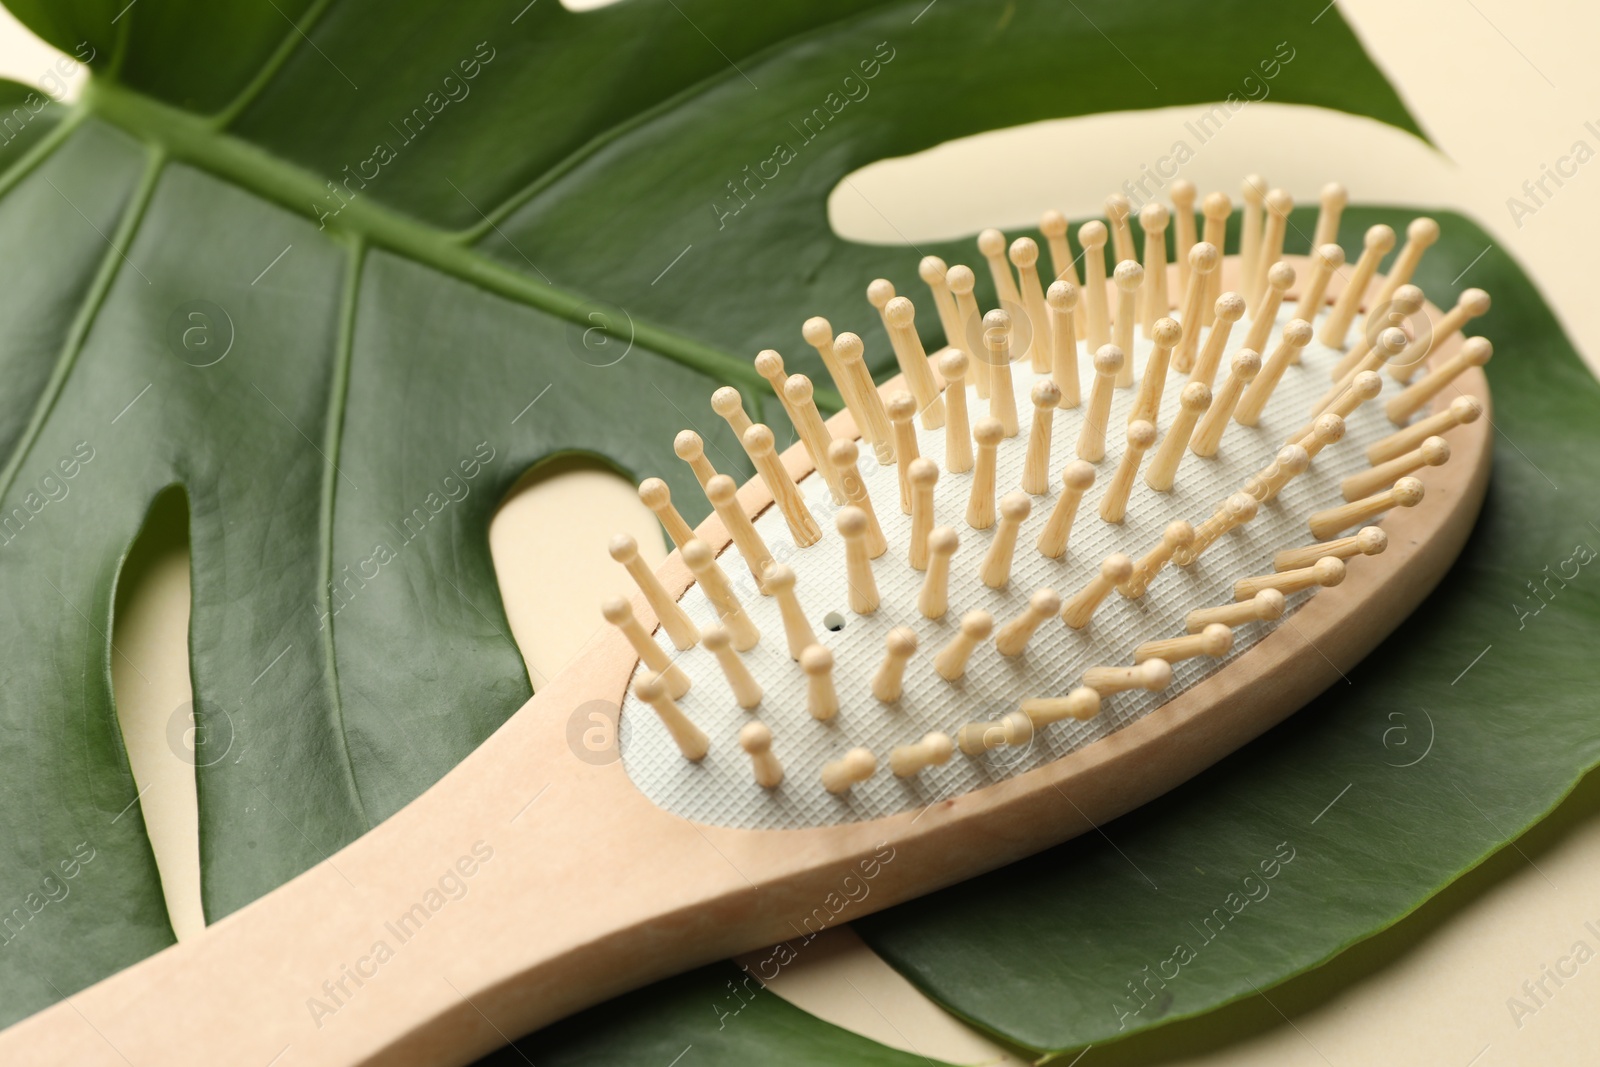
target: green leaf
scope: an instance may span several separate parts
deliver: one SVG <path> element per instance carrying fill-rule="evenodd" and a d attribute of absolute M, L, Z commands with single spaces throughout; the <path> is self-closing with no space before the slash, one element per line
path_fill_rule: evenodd
<path fill-rule="evenodd" d="M 744 1067 L 753 1063 L 778 1067 L 811 1067 L 818 1064 L 850 1064 L 865 1067 L 947 1067 L 923 1056 L 893 1050 L 812 1017 L 763 988 L 755 978 L 730 963 L 721 963 L 689 972 L 575 1015 L 477 1061 L 476 1067 L 519 1067 L 531 1062 L 547 1067 L 692 1064 L 696 1067 Z"/>
<path fill-rule="evenodd" d="M 1580 563 L 1600 551 L 1600 480 L 1590 459 L 1600 447 L 1600 389 L 1531 282 L 1479 227 L 1456 214 L 1435 211 L 1444 233 L 1418 272 L 1417 283 L 1442 307 L 1468 285 L 1490 291 L 1494 307 L 1473 329 L 1498 345 L 1489 367 L 1496 437 L 1493 478 L 1485 510 L 1460 561 L 1400 632 L 1319 699 L 1263 738 L 1156 802 L 1060 848 L 858 923 L 859 932 L 888 960 L 949 1009 L 1017 1045 L 1055 1052 L 1125 1037 L 1268 989 L 1394 924 L 1553 808 L 1600 759 L 1594 700 L 1600 668 L 1590 649 L 1600 614 L 1600 562 Z M 1342 223 L 1342 244 L 1354 248 L 1364 227 L 1380 221 L 1400 227 L 1417 212 L 1352 207 Z M 1295 857 L 1268 880 L 1260 868 L 1281 846 Z M 989 919 L 979 926 L 965 921 L 980 905 Z"/>
<path fill-rule="evenodd" d="M 553 3 L 201 0 L 12 0 L 25 23 L 96 70 L 81 105 L 0 147 L 1 312 L 0 577 L 6 682 L 0 697 L 0 811 L 18 832 L 0 843 L 0 907 L 24 909 L 0 951 L 0 1022 L 22 1016 L 171 941 L 112 702 L 108 636 L 120 563 L 160 493 L 179 486 L 188 503 L 192 565 L 191 637 L 204 906 L 217 919 L 318 861 L 412 799 L 490 733 L 530 692 L 496 594 L 485 529 L 499 499 L 529 466 L 566 452 L 591 452 L 628 474 L 663 474 L 693 517 L 705 507 L 669 441 L 685 422 L 701 429 L 720 467 L 746 475 L 742 454 L 704 402 L 717 384 L 758 385 L 747 358 L 769 344 L 815 374 L 797 325 L 814 312 L 859 325 L 863 282 L 879 273 L 916 292 L 913 254 L 840 241 L 826 225 L 825 195 L 856 166 L 995 126 L 1073 114 L 1223 100 L 1288 40 L 1298 56 L 1274 80 L 1273 99 L 1342 108 L 1418 131 L 1337 12 L 1233 1 L 1159 9 L 1114 3 L 786 2 L 749 7 L 715 0 L 639 0 L 579 16 Z M 81 844 L 95 849 L 59 903 L 29 904 Z M 794 157 L 770 180 L 747 176 L 791 137 Z M 862 329 L 880 366 L 889 353 L 877 326 Z"/>

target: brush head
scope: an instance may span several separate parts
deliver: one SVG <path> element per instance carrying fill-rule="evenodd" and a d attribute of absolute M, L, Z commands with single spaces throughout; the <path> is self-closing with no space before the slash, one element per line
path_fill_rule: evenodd
<path fill-rule="evenodd" d="M 1221 275 L 1221 295 L 1204 299 L 1210 322 L 1183 323 L 1177 309 L 1150 318 L 1150 337 L 1090 349 L 1080 328 L 1067 362 L 1039 372 L 1011 344 L 1019 327 L 1050 342 L 1053 319 L 1082 312 L 1087 294 L 1109 311 L 1115 294 L 1143 286 L 1144 264 L 1119 262 L 1099 295 L 1061 279 L 1045 288 L 1046 322 L 1019 322 L 1029 307 L 972 308 L 972 268 L 924 256 L 917 273 L 936 294 L 944 287 L 965 303 L 965 329 L 981 350 L 929 349 L 930 366 L 967 393 L 961 423 L 928 427 L 908 386 L 889 385 L 878 402 L 910 456 L 869 450 L 845 436 L 868 422 L 855 408 L 811 454 L 859 479 L 839 500 L 797 445 L 777 463 L 774 432 L 757 422 L 742 437 L 775 499 L 791 491 L 827 532 L 818 542 L 799 546 L 778 507 L 754 515 L 754 528 L 773 560 L 758 588 L 738 562 L 719 525 L 681 550 L 696 575 L 715 567 L 760 635 L 752 647 L 735 651 L 724 629 L 681 654 L 656 637 L 671 663 L 696 681 L 676 705 L 712 739 L 708 754 L 691 763 L 643 701 L 660 683 L 625 701 L 619 749 L 630 778 L 657 804 L 704 823 L 787 829 L 881 817 L 1047 766 L 1120 731 L 1249 653 L 1287 617 L 1365 568 L 1386 566 L 1384 510 L 1418 505 L 1423 481 L 1409 472 L 1383 491 L 1378 511 L 1355 516 L 1347 542 L 1303 547 L 1307 520 L 1337 502 L 1341 479 L 1366 468 L 1363 452 L 1393 432 L 1377 399 L 1407 386 L 1367 370 L 1346 381 L 1352 407 L 1303 421 L 1343 353 L 1316 341 L 1313 322 L 1330 311 L 1282 300 L 1263 348 L 1301 354 L 1273 384 L 1256 426 L 1224 419 L 1219 445 L 1208 459 L 1182 448 L 1169 492 L 1148 489 L 1139 474 L 1183 417 L 1198 432 L 1260 374 L 1265 358 L 1229 332 L 1215 381 L 1187 381 L 1169 366 L 1154 392 L 1154 417 L 1129 418 L 1155 350 L 1173 350 L 1191 328 L 1199 341 L 1245 317 L 1234 266 L 1198 241 L 1185 254 L 1196 276 Z M 1420 288 L 1397 286 L 1372 347 L 1387 354 L 1411 343 L 1398 324 L 1425 306 Z M 866 288 L 867 302 L 895 330 L 916 330 L 915 303 L 880 278 Z M 868 356 L 861 337 L 812 317 L 800 332 L 850 365 Z M 1026 271 L 1039 265 L 1038 243 L 984 230 L 978 251 Z M 1043 492 L 1016 490 L 1036 421 L 1051 422 Z M 712 660 L 735 655 L 761 685 L 760 703 L 740 706 Z M 692 584 L 678 602 L 698 626 L 717 626 L 725 607 Z M 1443 429 L 1411 445 L 1420 473 L 1455 460 Z M 1486 362 L 1489 343 L 1471 338 L 1429 356 L 1433 366 Z M 1094 463 L 1072 454 L 1090 418 L 1105 418 L 1104 458 Z M 1267 287 L 1286 298 L 1305 259 L 1261 267 Z M 1251 178 L 1244 198 L 1281 217 L 1293 200 Z M 733 479 L 717 474 L 703 484 L 718 509 L 740 507 Z M 1482 401 L 1467 394 L 1440 404 L 1460 426 L 1480 417 Z M 1097 219 L 1077 230 L 1085 254 L 1101 256 L 1111 231 Z M 953 433 L 978 446 L 976 466 L 946 470 Z M 1165 205 L 1145 204 L 1138 213 L 1147 234 L 1172 225 Z M 810 380 L 798 375 L 778 380 L 791 404 L 814 399 Z M 1290 548 L 1306 556 L 1300 570 L 1271 575 L 1273 555 Z M 1125 496 L 1121 522 L 1102 520 L 1097 493 Z M 704 442 L 687 430 L 674 445 L 684 460 L 704 459 Z M 1209 219 L 1227 217 L 1233 203 L 1219 193 L 1200 201 Z M 750 410 L 726 388 L 711 399 L 717 414 Z M 1393 247 L 1393 230 L 1375 225 L 1365 234 L 1369 250 Z M 987 493 L 989 526 L 967 526 L 975 495 Z M 1067 219 L 1056 212 L 1041 220 L 1044 237 L 1066 238 Z M 1011 435 L 995 404 L 1023 393 Z M 1086 386 L 1104 378 L 1110 405 L 1096 415 Z M 1008 375 L 1011 388 L 973 396 L 982 376 Z M 1084 386 L 1084 402 L 1061 408 L 1068 374 Z M 1327 268 L 1343 265 L 1343 248 L 1326 244 L 1315 253 Z M 763 351 L 756 369 L 770 380 L 783 357 Z M 1143 643 L 1173 648 L 1123 668 Z M 1138 390 L 1109 386 L 1131 363 Z M 603 605 L 606 620 L 624 625 L 623 601 Z M 1130 206 L 1113 197 L 1109 220 L 1125 223 Z M 1487 297 L 1462 295 L 1464 313 L 1487 305 Z M 659 503 L 665 486 L 649 481 L 641 493 Z M 619 538 L 613 553 L 633 559 L 638 549 Z M 1235 602 L 1235 581 L 1258 588 Z M 1067 546 L 1054 556 L 1042 550 L 1047 539 Z M 1408 239 L 1437 231 L 1413 225 Z"/>

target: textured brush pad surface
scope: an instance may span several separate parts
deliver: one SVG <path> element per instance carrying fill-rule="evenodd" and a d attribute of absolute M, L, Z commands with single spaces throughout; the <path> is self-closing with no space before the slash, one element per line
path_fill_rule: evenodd
<path fill-rule="evenodd" d="M 1050 462 L 1051 484 L 1022 525 L 1009 586 L 997 591 L 982 585 L 977 572 L 998 527 L 974 531 L 964 520 L 973 473 L 951 475 L 944 467 L 944 430 L 918 430 L 920 452 L 940 465 L 934 524 L 954 527 L 962 542 L 952 561 L 948 614 L 935 621 L 923 617 L 915 606 L 924 576 L 908 564 L 910 517 L 900 512 L 896 466 L 880 466 L 864 443 L 859 464 L 890 549 L 872 564 L 882 603 L 872 616 L 855 615 L 848 606 L 843 542 L 833 525 L 837 510 L 822 479 L 813 473 L 799 486 L 824 533 L 819 544 L 797 550 L 781 513 L 771 506 L 755 522 L 773 554 L 797 573 L 796 591 L 820 643 L 833 650 L 840 712 L 826 723 L 807 713 L 807 678 L 789 657 L 776 600 L 760 596 L 735 546 L 719 558 L 763 638 L 743 658 L 766 692 L 754 711 L 739 709 L 712 654 L 701 645 L 680 654 L 659 630 L 655 638 L 694 683 L 678 704 L 711 738 L 711 752 L 698 764 L 685 760 L 650 707 L 628 692 L 620 718 L 620 751 L 628 776 L 655 804 L 694 821 L 739 828 L 798 828 L 882 817 L 966 792 L 1058 759 L 1143 717 L 1242 654 L 1277 625 L 1294 626 L 1293 613 L 1311 595 L 1341 595 L 1338 588 L 1292 596 L 1281 620 L 1238 627 L 1232 652 L 1221 660 L 1201 656 L 1174 664 L 1172 686 L 1158 693 L 1136 690 L 1106 697 L 1099 717 L 1083 722 L 1068 719 L 1038 730 L 1030 745 L 998 748 L 975 758 L 956 751 L 948 763 L 899 780 L 887 768 L 889 751 L 937 729 L 953 737 L 969 721 L 999 719 L 1029 697 L 1061 695 L 1076 687 L 1088 666 L 1128 664 L 1142 641 L 1182 635 L 1189 610 L 1232 602 L 1235 580 L 1269 572 L 1275 551 L 1311 542 L 1306 520 L 1312 512 L 1341 503 L 1339 479 L 1367 468 L 1365 448 L 1394 430 L 1381 405 L 1402 387 L 1384 374 L 1385 391 L 1347 418 L 1347 432 L 1244 527 L 1220 538 L 1192 568 L 1165 567 L 1141 600 L 1110 593 L 1086 629 L 1074 632 L 1055 618 L 1042 624 L 1023 655 L 1002 657 L 989 639 L 975 650 L 963 680 L 947 683 L 933 670 L 932 657 L 954 637 L 962 613 L 982 607 L 994 616 L 996 629 L 1022 612 L 1031 593 L 1046 586 L 1068 599 L 1096 574 L 1104 557 L 1120 550 L 1136 560 L 1159 541 L 1166 524 L 1181 518 L 1197 525 L 1275 456 L 1289 434 L 1310 422 L 1309 409 L 1330 387 L 1330 370 L 1342 354 L 1311 341 L 1299 366 L 1289 366 L 1257 428 L 1230 423 L 1214 459 L 1185 454 L 1172 493 L 1156 494 L 1142 480 L 1156 449 L 1147 452 L 1123 524 L 1104 523 L 1098 508 L 1126 445 L 1126 422 L 1137 388 L 1118 389 L 1096 481 L 1082 499 L 1067 552 L 1059 559 L 1045 558 L 1034 545 L 1061 490 L 1060 471 L 1073 459 L 1094 372 L 1088 356 L 1079 351 L 1084 404 L 1056 413 Z M 998 449 L 997 497 L 1019 488 L 1032 412 L 1029 390 L 1037 379 L 1026 360 L 1012 364 L 1021 432 Z M 906 670 L 904 696 L 894 705 L 879 703 L 869 690 L 889 630 L 899 625 L 914 629 L 920 643 Z M 767 723 L 787 777 L 774 791 L 758 787 L 736 734 L 752 718 Z M 879 759 L 877 774 L 838 797 L 823 790 L 820 767 L 855 746 L 868 747 Z M 1186 376 L 1173 372 L 1165 388 L 1159 426 L 1163 434 L 1172 424 Z M 691 586 L 680 602 L 699 627 L 717 620 L 700 587 Z M 1235 324 L 1215 385 L 1219 388 L 1248 328 L 1248 320 Z M 988 412 L 970 385 L 966 394 L 972 421 Z M 1135 371 L 1142 371 L 1151 345 L 1136 341 Z M 1356 568 L 1386 565 L 1382 555 L 1349 561 Z M 1283 310 L 1268 351 L 1295 307 Z M 831 633 L 824 623 L 833 612 L 844 627 Z"/>

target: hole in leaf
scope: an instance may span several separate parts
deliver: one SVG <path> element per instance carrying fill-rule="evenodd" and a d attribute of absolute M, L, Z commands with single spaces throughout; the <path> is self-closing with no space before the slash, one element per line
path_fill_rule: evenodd
<path fill-rule="evenodd" d="M 663 532 L 653 514 L 639 501 L 635 487 L 612 466 L 594 457 L 568 454 L 542 461 L 525 472 L 506 496 L 489 526 L 489 541 L 499 587 L 514 638 L 526 662 L 535 690 L 542 687 L 573 659 L 603 622 L 598 605 L 609 596 L 634 596 L 638 591 L 623 568 L 608 555 L 607 544 L 619 532 L 635 537 L 642 556 L 654 570 L 668 555 Z"/>
<path fill-rule="evenodd" d="M 170 487 L 156 497 L 118 575 L 113 618 L 112 680 L 115 706 L 173 928 L 180 940 L 200 933 L 205 925 L 201 902 L 195 765 L 196 757 L 188 635 L 191 600 L 189 561 L 189 515 L 186 495 L 180 487 Z"/>

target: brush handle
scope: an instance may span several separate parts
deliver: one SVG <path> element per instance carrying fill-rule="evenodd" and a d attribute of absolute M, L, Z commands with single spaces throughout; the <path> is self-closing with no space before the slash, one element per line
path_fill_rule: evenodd
<path fill-rule="evenodd" d="M 703 828 L 654 807 L 628 780 L 619 760 L 598 767 L 574 755 L 566 736 L 575 711 L 589 727 L 588 707 L 612 716 L 633 666 L 634 653 L 607 628 L 573 667 L 534 697 L 488 742 L 428 792 L 382 825 L 282 887 L 202 932 L 25 1021 L 0 1037 L 0 1061 L 9 1064 L 292 1064 L 298 1067 L 342 1067 L 370 1063 L 430 1067 L 469 1062 L 514 1037 L 648 981 L 787 937 L 824 901 L 849 901 L 839 886 L 853 873 L 877 908 L 879 883 L 895 866 L 872 859 L 881 838 L 864 827 L 840 827 L 821 851 L 806 849 L 806 836 Z M 845 922 L 867 909 L 853 902 L 827 922 Z M 791 858 L 773 847 L 793 836 Z"/>

